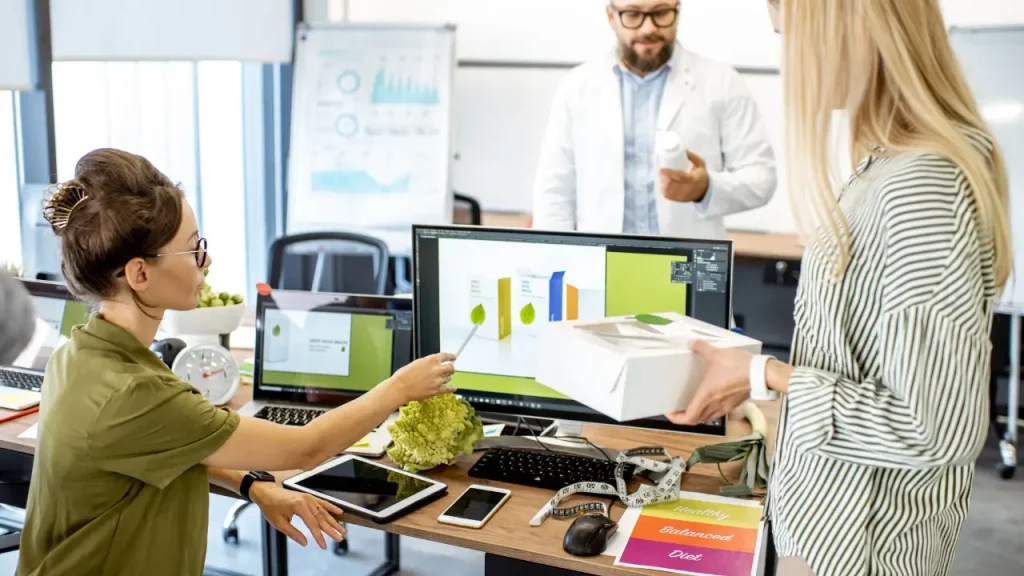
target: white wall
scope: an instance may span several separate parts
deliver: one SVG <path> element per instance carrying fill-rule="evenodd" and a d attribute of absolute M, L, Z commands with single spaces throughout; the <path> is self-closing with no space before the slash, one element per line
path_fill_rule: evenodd
<path fill-rule="evenodd" d="M 530 211 L 531 191 L 539 146 L 554 92 L 567 70 L 556 68 L 531 67 L 525 68 L 463 66 L 456 75 L 456 160 L 453 183 L 456 190 L 479 198 L 486 210 Z M 458 25 L 457 52 L 461 61 L 548 63 L 574 63 L 589 59 L 614 45 L 604 14 L 605 0 L 349 0 L 345 2 L 327 0 L 329 17 L 359 22 L 450 22 Z M 763 0 L 682 0 L 679 39 L 691 50 L 732 63 L 739 68 L 777 68 L 779 61 L 779 40 L 770 27 Z M 794 231 L 783 170 L 781 78 L 773 74 L 744 74 L 744 79 L 756 96 L 779 161 L 780 186 L 771 204 L 759 210 L 731 217 L 726 223 L 733 229 L 786 232 Z M 970 26 L 1024 23 L 1024 0 L 940 0 L 949 26 Z"/>

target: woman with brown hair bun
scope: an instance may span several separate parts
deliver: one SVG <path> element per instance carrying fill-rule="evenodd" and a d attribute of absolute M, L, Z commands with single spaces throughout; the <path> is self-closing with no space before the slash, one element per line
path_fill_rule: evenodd
<path fill-rule="evenodd" d="M 18 575 L 202 575 L 205 558 L 210 482 L 243 494 L 258 504 L 271 523 L 304 546 L 306 538 L 289 523 L 293 515 L 300 515 L 321 548 L 327 548 L 324 535 L 340 541 L 344 531 L 332 515 L 342 512 L 325 501 L 282 489 L 269 482 L 243 483 L 244 471 L 310 469 L 350 447 L 404 403 L 449 392 L 454 356 L 440 353 L 412 363 L 358 399 L 325 414 L 304 427 L 284 427 L 210 405 L 193 387 L 177 378 L 149 348 L 165 311 L 195 308 L 206 270 L 212 262 L 194 216 L 180 189 L 142 157 L 110 148 L 87 153 L 77 164 L 74 179 L 59 186 L 45 206 L 43 213 L 62 242 L 62 270 L 72 293 L 98 307 L 86 325 L 74 328 L 69 342 L 54 354 L 46 370 L 40 416 L 41 425 L 18 567 Z"/>

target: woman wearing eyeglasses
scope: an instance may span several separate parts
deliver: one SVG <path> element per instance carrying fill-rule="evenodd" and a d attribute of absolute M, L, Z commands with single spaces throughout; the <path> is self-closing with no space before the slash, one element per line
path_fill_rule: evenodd
<path fill-rule="evenodd" d="M 787 116 L 790 195 L 808 239 L 796 303 L 792 364 L 699 344 L 694 349 L 707 360 L 706 380 L 686 412 L 669 416 L 676 423 L 691 424 L 727 413 L 752 395 L 770 390 L 784 394 L 767 504 L 774 526 L 780 574 L 830 576 L 865 575 L 932 576 L 949 574 L 970 498 L 975 463 L 988 431 L 989 334 L 995 298 L 1006 284 L 1012 263 L 1008 210 L 1008 184 L 1002 157 L 980 114 L 950 45 L 937 0 L 768 0 L 771 13 L 783 37 L 783 77 Z M 830 121 L 834 109 L 849 113 L 855 175 L 842 185 L 829 177 Z"/>
<path fill-rule="evenodd" d="M 206 269 L 212 263 L 192 212 L 180 189 L 142 157 L 118 150 L 102 149 L 87 154 L 77 164 L 74 178 L 61 185 L 45 205 L 44 215 L 62 241 L 62 270 L 72 292 L 99 308 L 86 325 L 74 329 L 69 342 L 54 354 L 46 369 L 40 417 L 41 423 L 19 560 L 18 575 L 202 575 L 205 558 L 210 481 L 251 498 L 275 526 L 305 546 L 306 538 L 289 523 L 293 515 L 300 515 L 321 548 L 327 548 L 324 535 L 340 541 L 344 531 L 332 515 L 342 512 L 327 502 L 279 488 L 269 481 L 244 484 L 245 471 L 309 469 L 350 447 L 404 403 L 448 392 L 454 356 L 439 354 L 414 362 L 358 399 L 332 411 L 304 427 L 285 427 L 214 407 L 193 388 L 177 378 L 150 349 L 164 311 L 195 309 Z"/>

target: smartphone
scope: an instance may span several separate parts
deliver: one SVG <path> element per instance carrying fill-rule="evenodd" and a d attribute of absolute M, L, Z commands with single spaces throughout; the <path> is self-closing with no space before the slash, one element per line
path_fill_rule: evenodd
<path fill-rule="evenodd" d="M 438 522 L 472 528 L 481 528 L 510 497 L 511 491 L 507 489 L 476 485 L 472 485 L 460 495 L 458 499 L 443 512 L 438 518 Z"/>

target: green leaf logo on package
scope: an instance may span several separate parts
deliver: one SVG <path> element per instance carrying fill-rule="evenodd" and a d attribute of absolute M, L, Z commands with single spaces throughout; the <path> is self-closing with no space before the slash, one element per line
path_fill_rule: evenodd
<path fill-rule="evenodd" d="M 470 315 L 471 321 L 474 325 L 478 325 L 483 324 L 486 318 L 486 313 L 484 308 L 482 304 L 478 304 L 477 306 L 473 308 Z"/>
<path fill-rule="evenodd" d="M 673 321 L 665 318 L 653 315 L 645 314 L 635 315 L 635 319 L 640 322 L 652 325 L 659 325 L 659 326 L 671 324 Z"/>
<path fill-rule="evenodd" d="M 535 309 L 532 303 L 528 303 L 520 310 L 520 319 L 524 325 L 531 325 L 534 321 L 536 317 Z"/>
<path fill-rule="evenodd" d="M 272 335 L 276 337 L 281 335 L 281 329 L 279 325 L 275 325 L 272 330 Z"/>

